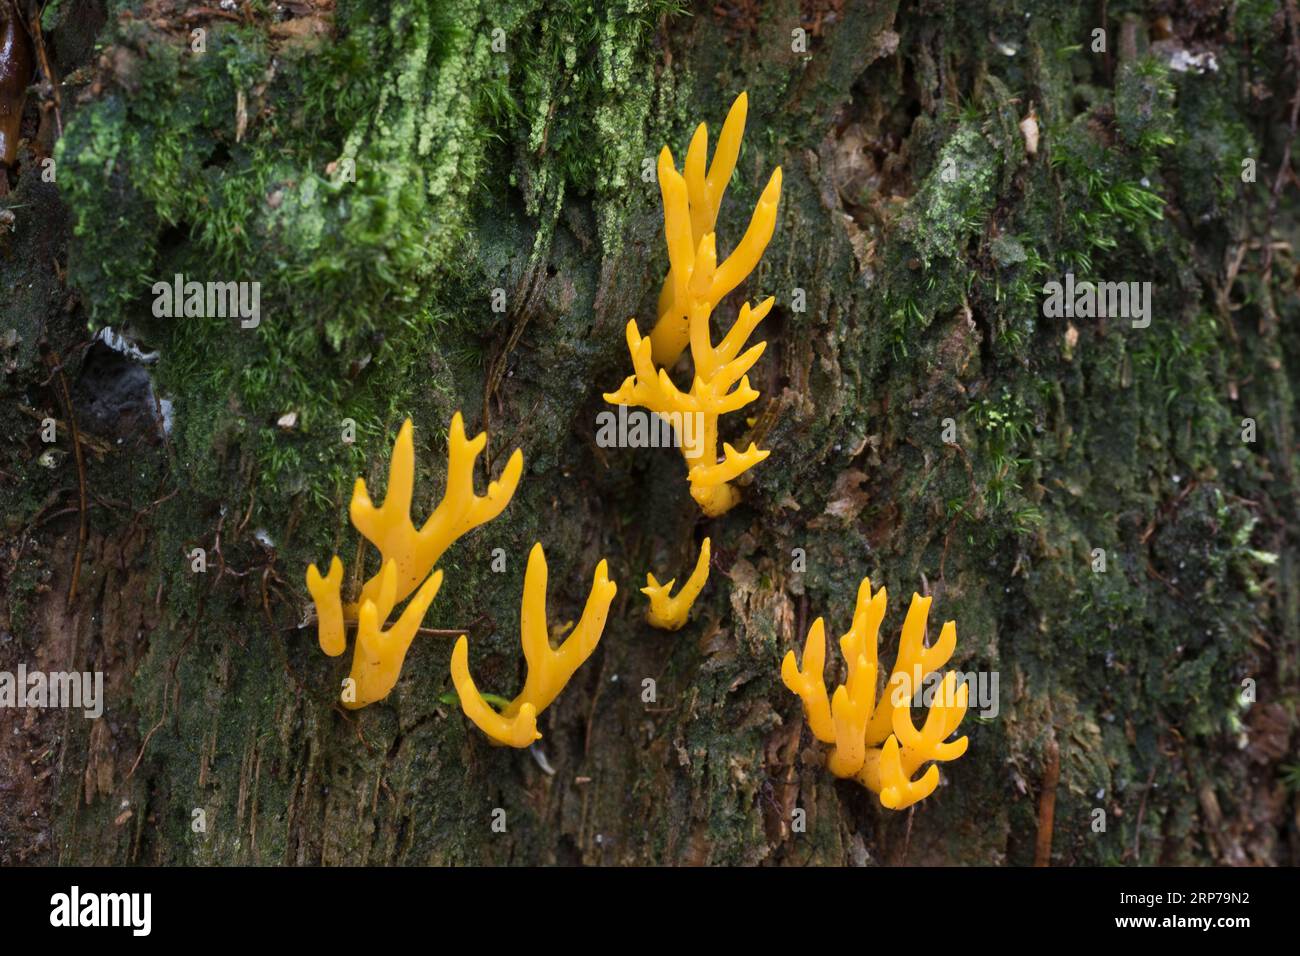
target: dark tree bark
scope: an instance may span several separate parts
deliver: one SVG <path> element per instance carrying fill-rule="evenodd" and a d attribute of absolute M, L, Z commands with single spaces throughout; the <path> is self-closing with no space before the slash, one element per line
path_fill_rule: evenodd
<path fill-rule="evenodd" d="M 105 715 L 0 707 L 0 862 L 122 863 L 1099 864 L 1296 863 L 1299 776 L 1294 749 L 1300 628 L 1295 411 L 1300 356 L 1294 139 L 1300 98 L 1300 24 L 1294 0 L 1064 4 L 1045 2 L 610 2 L 579 13 L 560 2 L 309 0 L 272 15 L 265 7 L 67 0 L 46 7 L 39 42 L 47 71 L 28 90 L 12 195 L 0 201 L 3 403 L 0 667 L 104 672 Z M 448 699 L 450 637 L 420 635 L 390 698 L 353 713 L 335 703 L 349 660 L 320 653 L 302 575 L 337 551 L 353 574 L 376 569 L 346 517 L 354 477 L 381 493 L 394 434 L 407 415 L 416 423 L 417 520 L 437 501 L 446 472 L 446 427 L 456 409 L 491 436 L 481 484 L 520 446 L 526 473 L 507 511 L 451 548 L 427 627 L 466 630 L 479 687 L 510 696 L 523 682 L 517 610 L 528 548 L 547 547 L 552 622 L 576 618 L 602 556 L 620 589 L 599 648 L 540 722 L 539 755 L 491 746 Z M 598 448 L 595 418 L 630 369 L 622 328 L 632 315 L 648 330 L 666 266 L 658 186 L 642 174 L 665 142 L 680 160 L 696 121 L 715 131 L 739 90 L 751 102 L 745 145 L 718 224 L 721 251 L 736 243 L 772 167 L 785 170 L 778 230 L 760 267 L 717 313 L 728 323 L 743 297 L 778 301 L 754 338 L 769 343 L 751 377 L 763 398 L 723 423 L 726 440 L 772 449 L 727 515 L 701 518 L 676 452 Z M 931 593 L 936 621 L 958 622 L 957 670 L 998 676 L 997 712 L 965 719 L 971 747 L 915 810 L 891 813 L 858 784 L 833 779 L 778 671 L 818 615 L 839 636 L 864 575 L 891 591 L 880 657 L 891 662 L 908 596 Z M 152 282 L 180 273 L 201 280 L 261 282 L 261 322 L 155 316 Z M 1151 284 L 1149 320 L 1052 316 L 1044 285 L 1075 278 Z M 706 534 L 714 544 L 713 574 L 685 629 L 669 635 L 644 625 L 643 575 L 684 578 Z"/>

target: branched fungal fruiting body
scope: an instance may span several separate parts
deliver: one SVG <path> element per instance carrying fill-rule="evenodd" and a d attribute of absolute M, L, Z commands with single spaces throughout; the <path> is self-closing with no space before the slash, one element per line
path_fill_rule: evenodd
<path fill-rule="evenodd" d="M 608 577 L 606 560 L 600 561 L 595 571 L 592 587 L 579 623 L 558 648 L 551 648 L 546 616 L 547 567 L 541 543 L 536 543 L 531 551 L 525 574 L 520 619 L 521 643 L 527 667 L 527 675 L 523 689 L 500 714 L 493 710 L 476 688 L 468 669 L 468 644 L 465 636 L 459 638 L 452 654 L 451 674 L 464 714 L 495 742 L 519 748 L 528 746 L 541 736 L 536 729 L 537 717 L 559 694 L 575 672 L 593 653 L 601 637 L 617 587 Z"/>
<path fill-rule="evenodd" d="M 677 170 L 667 146 L 660 153 L 658 167 L 670 268 L 660 299 L 660 318 L 651 336 L 642 339 L 634 318 L 625 329 L 634 370 L 618 391 L 603 396 L 611 404 L 637 405 L 672 419 L 696 414 L 702 441 L 681 443 L 692 494 L 706 516 L 718 516 L 737 504 L 740 495 L 729 483 L 769 455 L 752 444 L 744 453 L 724 443 L 724 460 L 718 461 L 718 417 L 739 410 L 759 397 L 746 374 L 763 353 L 765 342 L 743 350 L 750 334 L 771 309 L 771 297 L 754 308 L 744 303 L 734 324 L 716 347 L 709 324 L 715 307 L 755 268 L 773 234 L 782 181 L 781 168 L 777 167 L 763 192 L 744 237 L 725 261 L 718 265 L 714 225 L 726 183 L 734 167 L 745 116 L 745 94 L 740 95 L 724 126 L 712 167 L 706 175 L 707 131 L 702 123 L 693 137 L 682 173 Z M 693 384 L 688 392 L 679 391 L 667 372 L 688 343 L 694 366 Z"/>
<path fill-rule="evenodd" d="M 414 456 L 411 420 L 404 422 L 393 449 L 387 490 L 382 507 L 373 506 L 363 479 L 357 478 L 349 513 L 354 526 L 379 549 L 384 561 L 395 560 L 397 573 L 397 602 L 413 593 L 455 540 L 496 517 L 510 501 L 522 473 L 522 451 L 515 449 L 498 480 L 490 482 L 486 495 L 478 496 L 473 491 L 473 462 L 486 446 L 486 432 L 468 441 L 460 412 L 454 414 L 450 429 L 446 487 L 442 501 L 417 532 L 409 513 L 414 484 Z M 364 584 L 357 604 L 345 608 L 346 617 L 354 620 L 359 603 L 376 599 L 381 580 L 379 572 Z"/>
<path fill-rule="evenodd" d="M 938 643 L 926 648 L 924 638 L 931 599 L 914 594 L 904 623 L 897 659 L 883 693 L 877 700 L 877 645 L 879 628 L 885 613 L 888 593 L 882 587 L 873 597 L 869 578 L 861 580 L 852 627 L 839 641 L 848 669 L 848 680 L 828 696 L 823 674 L 826 650 L 824 624 L 820 617 L 813 622 L 805 642 L 802 670 L 790 650 L 782 663 L 782 680 L 801 699 L 810 729 L 817 739 L 833 746 L 827 765 L 837 777 L 853 777 L 879 796 L 883 807 L 903 810 L 930 795 L 938 785 L 939 769 L 932 765 L 918 781 L 912 778 L 925 762 L 957 760 L 967 749 L 967 737 L 945 743 L 966 714 L 968 685 L 957 686 L 957 673 L 947 672 L 934 695 L 923 727 L 918 732 L 911 720 L 910 705 L 923 680 L 947 664 L 957 644 L 955 622 L 945 622 Z"/>
<path fill-rule="evenodd" d="M 747 113 L 747 93 L 741 92 L 733 103 L 720 133 L 712 161 L 706 174 L 705 167 L 708 143 L 707 124 L 699 123 L 688 147 L 685 164 L 687 193 L 690 216 L 691 250 L 695 249 L 706 234 L 713 233 L 723 197 L 738 159 Z M 670 269 L 661 288 L 658 304 L 658 320 L 651 334 L 654 362 L 663 367 L 671 367 L 689 343 L 689 314 L 687 301 L 677 301 L 677 279 L 670 259 Z"/>
<path fill-rule="evenodd" d="M 507 718 L 496 712 L 479 693 L 468 669 L 468 642 L 462 635 L 454 646 L 450 667 L 452 679 L 464 714 L 490 738 L 495 742 L 516 748 L 528 747 L 542 736 L 536 729 L 536 708 L 530 703 L 524 702 L 513 717 Z"/>
<path fill-rule="evenodd" d="M 653 574 L 647 573 L 647 586 L 640 590 L 650 599 L 647 611 L 647 620 L 653 627 L 671 631 L 679 630 L 686 622 L 689 611 L 708 579 L 711 550 L 711 540 L 705 537 L 696 566 L 676 596 L 670 595 L 675 579 L 660 585 Z"/>
<path fill-rule="evenodd" d="M 360 606 L 354 655 L 350 675 L 353 694 L 344 693 L 344 705 L 355 710 L 382 699 L 389 694 L 396 683 L 407 652 L 443 580 L 443 572 L 437 569 L 423 583 L 392 626 L 385 630 L 380 627 L 394 609 L 397 577 L 396 562 L 389 559 L 381 572 L 381 586 L 378 600 L 364 599 Z"/>
<path fill-rule="evenodd" d="M 386 697 L 396 683 L 405 655 L 442 580 L 442 573 L 432 569 L 452 543 L 474 528 L 496 517 L 510 501 L 522 473 L 522 453 L 516 448 L 498 480 L 490 482 L 485 496 L 473 493 L 473 463 L 486 444 L 486 432 L 467 440 L 459 411 L 451 420 L 447 481 L 442 501 L 418 531 L 409 517 L 414 485 L 413 425 L 407 418 L 394 445 L 383 506 L 373 506 L 363 478 L 356 481 L 349 511 L 352 523 L 381 553 L 381 569 L 364 584 L 356 604 L 342 601 L 343 565 L 337 556 L 332 557 L 328 574 L 322 576 L 314 564 L 307 567 L 306 584 L 314 602 L 318 620 L 318 638 L 322 651 L 333 658 L 346 650 L 345 622 L 357 621 L 357 633 L 350 681 L 341 697 L 347 707 L 358 708 Z M 414 597 L 391 628 L 381 629 L 397 605 L 414 593 Z"/>

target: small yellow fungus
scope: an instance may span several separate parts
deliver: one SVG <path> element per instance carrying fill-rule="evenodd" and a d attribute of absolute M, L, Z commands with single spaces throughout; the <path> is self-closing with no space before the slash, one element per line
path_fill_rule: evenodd
<path fill-rule="evenodd" d="M 647 573 L 647 586 L 640 590 L 650 599 L 647 611 L 647 620 L 653 627 L 671 631 L 679 630 L 686 622 L 689 611 L 708 579 L 711 548 L 710 538 L 705 537 L 696 566 L 676 596 L 670 596 L 676 578 L 660 585 L 652 573 Z"/>
<path fill-rule="evenodd" d="M 956 688 L 956 674 L 949 671 L 935 696 L 921 731 L 915 729 L 907 708 L 895 709 L 893 720 L 894 733 L 886 740 L 880 760 L 881 803 L 889 809 L 903 809 L 929 796 L 938 785 L 939 775 L 938 768 L 932 764 L 920 780 L 912 781 L 913 774 L 928 760 L 950 761 L 964 755 L 969 739 L 964 736 L 955 741 L 944 743 L 945 739 L 957 728 L 966 713 L 969 687 L 966 683 Z"/>
<path fill-rule="evenodd" d="M 851 628 L 840 640 L 840 649 L 848 665 L 848 680 L 828 696 L 823 674 L 826 654 L 823 619 L 815 619 L 805 641 L 802 670 L 790 650 L 782 663 L 782 682 L 803 701 L 804 713 L 815 738 L 833 746 L 827 765 L 834 775 L 844 778 L 853 777 L 880 797 L 883 807 L 903 810 L 930 795 L 938 785 L 939 771 L 933 764 L 919 780 L 911 779 L 925 762 L 955 760 L 967 750 L 967 737 L 945 742 L 961 723 L 967 708 L 968 686 L 957 686 L 957 673 L 948 671 L 931 698 L 926 721 L 919 732 L 911 721 L 910 706 L 924 679 L 940 670 L 950 659 L 956 644 L 955 622 L 945 622 L 938 643 L 925 647 L 924 639 L 931 599 L 914 594 L 904 623 L 897 658 L 882 695 L 877 700 L 877 652 L 879 628 L 885 613 L 888 593 L 883 587 L 873 595 L 869 579 L 862 579 Z"/>
<path fill-rule="evenodd" d="M 468 670 L 468 641 L 463 635 L 456 641 L 451 660 L 451 674 L 463 711 L 469 719 L 494 741 L 516 748 L 527 747 L 542 736 L 536 729 L 536 711 L 533 705 L 525 702 L 513 718 L 507 718 L 496 712 L 480 695 Z"/>
<path fill-rule="evenodd" d="M 422 622 L 425 613 L 440 588 L 443 578 L 442 570 L 435 570 L 424 582 L 393 625 L 384 631 L 380 627 L 394 608 L 397 583 L 396 561 L 389 559 L 381 571 L 378 603 L 368 598 L 361 602 L 351 674 L 351 687 L 342 694 L 345 706 L 356 709 L 385 698 L 395 685 L 407 652 Z"/>
<path fill-rule="evenodd" d="M 625 329 L 634 371 L 617 391 L 603 396 L 611 404 L 640 406 L 662 415 L 679 428 L 683 416 L 692 415 L 699 422 L 700 440 L 680 442 L 693 498 L 710 518 L 724 513 L 737 503 L 740 495 L 729 483 L 769 455 L 752 444 L 743 453 L 724 443 L 724 460 L 718 462 L 718 418 L 741 409 L 759 397 L 746 374 L 763 353 L 765 342 L 741 351 L 756 326 L 769 313 L 774 300 L 770 297 L 753 309 L 747 302 L 720 343 L 714 346 L 709 322 L 716 306 L 755 268 L 773 234 L 783 177 L 778 166 L 761 196 L 746 233 L 730 256 L 719 266 L 714 225 L 725 186 L 735 164 L 747 104 L 743 93 L 728 116 L 711 169 L 704 173 L 708 131 L 701 123 L 687 153 L 684 175 L 678 171 L 667 146 L 659 153 L 658 168 L 670 269 L 660 299 L 660 319 L 651 335 L 643 339 L 633 318 Z M 695 368 L 690 391 L 680 392 L 667 373 L 688 343 Z"/>
<path fill-rule="evenodd" d="M 341 588 L 343 576 L 343 564 L 335 555 L 331 560 L 329 573 L 323 578 L 314 564 L 308 567 L 306 579 L 307 586 L 315 604 L 318 620 L 318 638 L 322 651 L 327 655 L 333 657 L 341 655 L 346 648 L 344 629 L 344 613 L 341 597 Z"/>
<path fill-rule="evenodd" d="M 546 614 L 547 567 L 541 543 L 536 543 L 531 551 L 525 573 L 520 619 L 521 644 L 527 667 L 527 675 L 523 689 L 498 715 L 478 691 L 469 673 L 467 659 L 468 647 L 466 637 L 460 637 L 453 651 L 451 674 L 464 714 L 495 742 L 514 747 L 526 747 L 541 736 L 536 729 L 536 719 L 556 698 L 577 670 L 593 653 L 601 637 L 617 587 L 608 577 L 606 560 L 600 561 L 595 571 L 592 587 L 580 619 L 570 635 L 556 648 L 551 647 Z"/>
<path fill-rule="evenodd" d="M 516 448 L 497 481 L 490 482 L 485 496 L 473 493 L 473 463 L 487 443 L 486 432 L 468 441 L 459 411 L 451 421 L 446 486 L 441 502 L 418 531 L 409 517 L 414 487 L 413 425 L 408 418 L 401 427 L 391 457 L 387 490 L 382 507 L 373 506 L 363 478 L 356 481 L 349 511 L 352 523 L 381 553 L 380 570 L 363 585 L 357 602 L 345 604 L 342 599 L 343 565 L 337 556 L 332 557 L 328 574 L 322 576 L 314 563 L 307 568 L 306 585 L 316 607 L 319 645 L 324 653 L 334 658 L 346 650 L 345 621 L 357 622 L 357 635 L 350 681 L 344 687 L 342 702 L 355 709 L 384 698 L 396 683 L 405 655 L 443 578 L 433 567 L 456 539 L 497 516 L 511 500 L 522 472 L 522 453 Z M 381 628 L 398 604 L 416 594 L 390 629 Z"/>

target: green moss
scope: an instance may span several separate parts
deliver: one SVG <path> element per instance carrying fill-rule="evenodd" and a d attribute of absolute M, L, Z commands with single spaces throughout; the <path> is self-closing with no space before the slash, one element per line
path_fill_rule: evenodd
<path fill-rule="evenodd" d="M 652 85 L 638 50 L 671 3 L 615 5 L 601 24 L 581 4 L 563 3 L 526 15 L 527 5 L 485 8 L 469 1 L 431 11 L 422 4 L 348 2 L 336 10 L 337 42 L 274 49 L 259 29 L 213 23 L 201 55 L 133 20 L 114 27 L 109 39 L 128 49 L 116 89 L 77 114 L 60 146 L 67 199 L 77 217 L 69 277 L 86 294 L 95 324 L 120 324 L 128 318 L 164 355 L 159 374 L 166 393 L 183 396 L 176 445 L 197 489 L 216 497 L 229 477 L 204 464 L 213 445 L 251 449 L 257 477 L 269 488 L 309 492 L 318 505 L 336 502 L 341 475 L 356 472 L 362 460 L 336 440 L 344 418 L 372 437 L 409 410 L 415 387 L 406 371 L 423 360 L 435 340 L 463 361 L 476 363 L 483 301 L 500 278 L 476 273 L 462 251 L 481 201 L 488 143 L 515 140 L 546 160 L 524 190 L 528 212 L 545 218 L 535 248 L 543 250 L 568 183 L 591 184 L 606 198 L 624 192 L 646 149 L 641 129 Z M 252 333 L 218 320 L 145 321 L 151 283 L 174 274 L 262 282 L 263 323 Z M 602 234 L 610 245 L 621 241 L 619 203 L 609 201 Z M 289 410 L 299 414 L 298 435 L 285 435 L 272 423 Z M 591 130 L 579 119 L 594 110 L 604 149 L 591 149 Z M 242 137 L 235 133 L 240 102 L 247 117 Z M 582 64 L 575 72 L 555 68 L 577 56 Z M 267 106 L 276 102 L 295 104 L 290 112 Z"/>

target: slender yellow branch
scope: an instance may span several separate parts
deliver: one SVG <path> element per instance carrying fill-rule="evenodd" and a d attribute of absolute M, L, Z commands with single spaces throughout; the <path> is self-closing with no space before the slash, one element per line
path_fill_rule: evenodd
<path fill-rule="evenodd" d="M 786 687 L 802 699 L 806 719 L 815 738 L 824 743 L 834 743 L 836 739 L 836 727 L 833 719 L 824 679 L 826 645 L 823 619 L 819 617 L 813 621 L 805 641 L 802 670 L 798 665 L 793 651 L 788 651 L 783 661 L 781 675 Z"/>
<path fill-rule="evenodd" d="M 848 684 L 837 687 L 831 699 L 831 711 L 835 729 L 835 746 L 828 760 L 828 767 L 837 777 L 852 777 L 860 771 L 866 756 L 865 729 L 872 712 L 877 667 L 864 653 L 852 659 Z M 853 693 L 849 688 L 862 689 L 859 693 Z"/>
<path fill-rule="evenodd" d="M 688 617 L 689 611 L 708 579 L 711 550 L 711 540 L 706 537 L 702 544 L 700 554 L 694 569 L 676 596 L 670 595 L 676 579 L 669 580 L 666 584 L 660 585 L 652 573 L 647 573 L 647 586 L 640 590 L 650 599 L 647 611 L 647 621 L 654 627 L 675 632 L 684 625 Z"/>
<path fill-rule="evenodd" d="M 351 686 L 344 689 L 343 703 L 353 710 L 384 699 L 395 686 L 408 649 L 422 623 L 424 615 L 440 588 L 443 578 L 442 571 L 436 571 L 424 582 L 393 625 L 387 630 L 381 629 L 381 624 L 393 610 L 396 601 L 397 573 L 396 561 L 389 559 L 379 574 L 378 601 L 367 599 L 361 603 L 350 678 Z"/>
<path fill-rule="evenodd" d="M 897 658 L 881 699 L 867 730 L 867 740 L 872 745 L 880 745 L 893 731 L 895 710 L 901 709 L 906 711 L 925 677 L 941 669 L 951 657 L 956 645 L 956 627 L 954 622 L 945 622 L 938 642 L 931 648 L 924 645 L 926 626 L 932 599 L 914 594 L 904 622 Z"/>
<path fill-rule="evenodd" d="M 453 657 L 453 674 L 464 713 L 494 741 L 514 747 L 528 746 L 535 738 L 525 732 L 529 726 L 535 731 L 535 720 L 556 698 L 575 672 L 591 655 L 600 640 L 617 586 L 607 578 L 607 561 L 601 560 L 596 569 L 591 590 L 579 623 L 558 648 L 551 648 L 546 615 L 547 568 L 542 547 L 539 543 L 534 545 L 526 568 L 520 619 L 521 643 L 528 669 L 524 689 L 500 714 L 496 714 L 475 690 L 464 657 L 459 681 Z"/>
<path fill-rule="evenodd" d="M 451 674 L 463 711 L 469 719 L 493 740 L 517 748 L 527 747 L 542 737 L 536 728 L 536 712 L 531 704 L 524 704 L 513 717 L 507 718 L 494 711 L 477 690 L 468 669 L 468 640 L 463 636 L 458 639 L 453 651 L 451 662 Z"/>
<path fill-rule="evenodd" d="M 673 199 L 686 211 L 690 229 L 689 249 L 693 251 L 705 236 L 713 232 L 724 194 L 738 157 L 747 115 L 747 93 L 741 92 L 733 103 L 724 122 L 712 163 L 706 176 L 704 169 L 708 146 L 707 125 L 702 123 L 698 125 L 687 152 L 684 164 L 682 190 Z M 658 321 L 652 334 L 656 364 L 669 368 L 674 364 L 688 342 L 688 305 L 677 298 L 676 276 L 672 264 L 659 296 Z"/>
<path fill-rule="evenodd" d="M 341 599 L 341 588 L 343 576 L 343 564 L 337 556 L 333 556 L 328 574 L 323 578 L 314 564 L 308 566 L 306 582 L 316 608 L 318 620 L 318 641 L 323 652 L 332 658 L 341 655 L 346 648 L 343 605 Z"/>

